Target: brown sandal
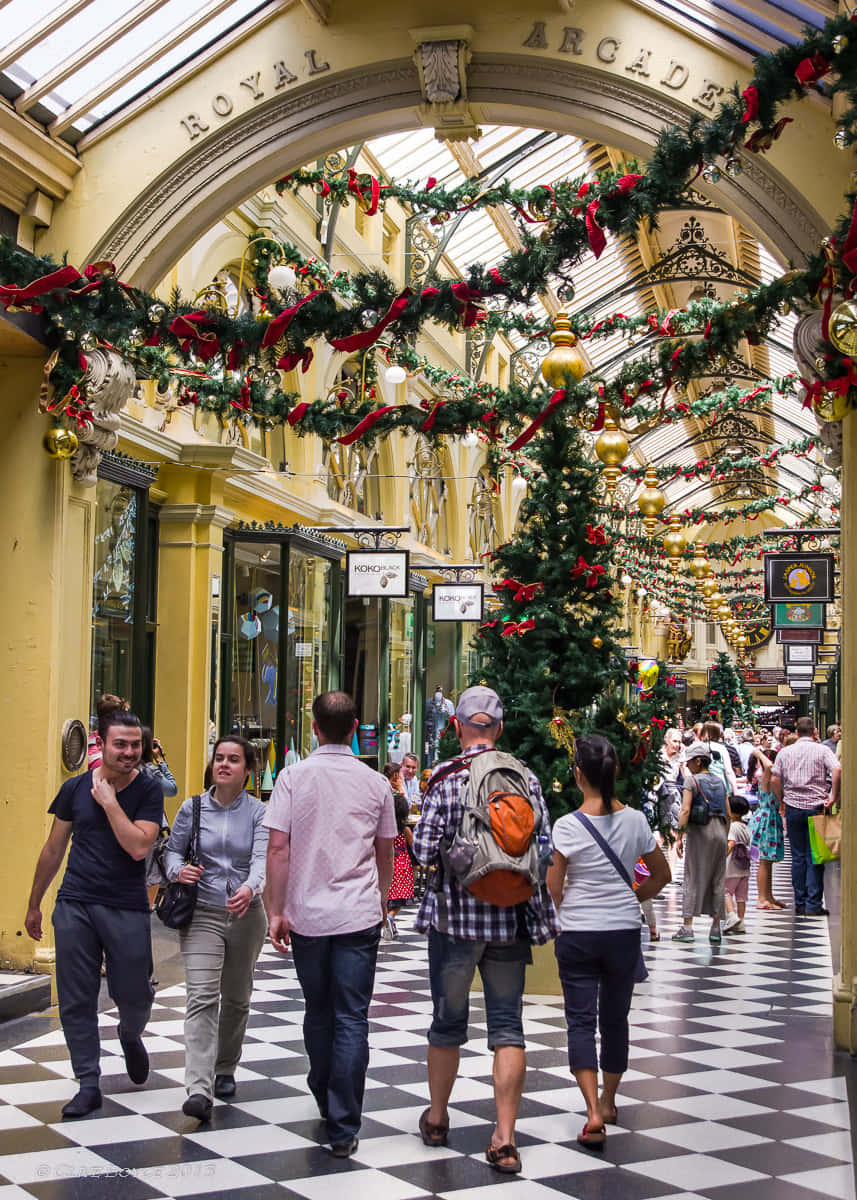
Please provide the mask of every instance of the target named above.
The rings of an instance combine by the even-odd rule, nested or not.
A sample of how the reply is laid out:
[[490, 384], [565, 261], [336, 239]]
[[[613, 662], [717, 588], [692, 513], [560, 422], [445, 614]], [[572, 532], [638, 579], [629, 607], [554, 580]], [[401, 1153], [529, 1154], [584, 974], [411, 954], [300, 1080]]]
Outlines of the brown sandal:
[[492, 1168], [501, 1173], [515, 1174], [521, 1171], [521, 1158], [515, 1145], [507, 1144], [500, 1147], [489, 1145], [486, 1151], [486, 1160]]
[[423, 1142], [426, 1146], [437, 1147], [446, 1146], [449, 1129], [449, 1122], [437, 1124], [428, 1121], [428, 1115], [432, 1109], [428, 1108], [420, 1116], [418, 1126]]

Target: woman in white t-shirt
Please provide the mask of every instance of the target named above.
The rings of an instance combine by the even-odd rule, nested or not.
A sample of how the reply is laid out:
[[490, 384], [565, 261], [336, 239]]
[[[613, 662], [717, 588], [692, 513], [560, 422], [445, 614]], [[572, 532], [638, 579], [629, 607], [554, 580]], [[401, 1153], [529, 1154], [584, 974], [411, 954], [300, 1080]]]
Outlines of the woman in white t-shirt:
[[[614, 794], [617, 761], [614, 747], [603, 737], [594, 735], [576, 740], [574, 774], [584, 799], [577, 812], [561, 817], [553, 827], [554, 858], [546, 881], [558, 912], [560, 932], [555, 945], [565, 1003], [571, 1069], [586, 1102], [587, 1120], [577, 1142], [593, 1148], [604, 1148], [606, 1123], [616, 1123], [616, 1092], [628, 1062], [628, 1017], [640, 953], [640, 902], [653, 898], [671, 879], [670, 869], [644, 814], [619, 803]], [[635, 892], [631, 886], [635, 865], [641, 857], [650, 874]], [[595, 1040], [596, 1020], [601, 1032], [600, 1064], [604, 1083], [598, 1096], [598, 1059]], [[597, 839], [601, 838], [624, 870], [624, 876]]]

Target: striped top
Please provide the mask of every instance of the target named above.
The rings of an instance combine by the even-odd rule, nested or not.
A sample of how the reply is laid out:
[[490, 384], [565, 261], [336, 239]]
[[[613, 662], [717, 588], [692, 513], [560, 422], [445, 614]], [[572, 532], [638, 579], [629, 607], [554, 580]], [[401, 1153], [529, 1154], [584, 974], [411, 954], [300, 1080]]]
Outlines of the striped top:
[[823, 805], [830, 793], [828, 778], [835, 770], [840, 770], [840, 764], [835, 755], [824, 745], [813, 741], [811, 737], [802, 736], [796, 742], [780, 751], [772, 768], [772, 775], [780, 777], [782, 783], [784, 803], [796, 809], [808, 810]]

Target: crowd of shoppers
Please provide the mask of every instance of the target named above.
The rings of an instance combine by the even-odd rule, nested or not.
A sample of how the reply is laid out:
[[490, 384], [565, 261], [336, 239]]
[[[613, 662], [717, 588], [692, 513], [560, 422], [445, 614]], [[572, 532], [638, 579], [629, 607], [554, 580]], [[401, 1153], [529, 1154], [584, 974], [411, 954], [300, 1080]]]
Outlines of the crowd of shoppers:
[[[291, 955], [304, 998], [303, 1034], [309, 1065], [308, 1081], [335, 1156], [347, 1159], [357, 1149], [369, 1055], [368, 1018], [380, 938], [397, 936], [395, 915], [414, 895], [415, 874], [428, 880], [415, 925], [427, 937], [432, 1009], [427, 1051], [429, 1105], [417, 1121], [426, 1146], [447, 1145], [451, 1098], [468, 1029], [470, 987], [477, 969], [483, 982], [488, 1045], [493, 1053], [495, 1123], [484, 1157], [496, 1172], [515, 1175], [522, 1167], [514, 1131], [524, 1089], [526, 1057], [522, 1017], [525, 971], [533, 946], [553, 940], [565, 1004], [570, 1068], [586, 1104], [586, 1122], [577, 1140], [589, 1149], [603, 1150], [629, 1054], [629, 1013], [634, 986], [646, 973], [641, 951], [641, 904], [652, 942], [658, 939], [651, 901], [671, 879], [670, 865], [646, 815], [616, 799], [617, 751], [603, 736], [582, 737], [575, 742], [573, 769], [583, 803], [552, 826], [538, 779], [516, 759], [495, 749], [503, 728], [503, 702], [491, 688], [467, 688], [450, 715], [462, 754], [421, 774], [414, 754], [378, 773], [359, 761], [351, 749], [358, 723], [354, 702], [343, 692], [322, 693], [312, 703], [315, 750], [308, 758], [280, 771], [267, 806], [246, 789], [257, 764], [255, 746], [236, 734], [213, 741], [209, 786], [180, 806], [162, 858], [152, 853], [165, 819], [164, 798], [178, 792], [160, 745], [119, 697], [103, 697], [90, 747], [90, 770], [66, 782], [50, 807], [54, 822], [37, 864], [25, 922], [30, 937], [41, 938], [43, 896], [72, 844], [54, 912], [60, 1018], [80, 1091], [63, 1109], [64, 1118], [80, 1118], [100, 1107], [98, 997], [102, 961], [119, 1018], [119, 1038], [131, 1082], [144, 1084], [150, 1066], [142, 1038], [153, 997], [147, 869], [161, 861], [165, 881], [195, 890], [195, 905], [179, 936], [186, 981], [184, 1115], [207, 1122], [215, 1099], [233, 1100], [256, 967], [267, 934], [278, 953]], [[710, 917], [709, 941], [744, 931], [752, 848], [758, 853], [758, 908], [784, 908], [772, 893], [772, 864], [784, 857], [783, 820], [791, 844], [795, 915], [824, 915], [823, 872], [809, 854], [809, 818], [839, 803], [839, 726], [821, 744], [809, 718], [799, 719], [796, 734], [734, 735], [713, 722], [665, 734], [658, 814], [661, 829], [673, 828], [683, 860], [683, 922], [673, 940], [694, 941], [693, 918]], [[489, 780], [507, 784], [500, 794], [525, 832], [517, 849], [498, 836], [481, 876], [451, 852], [471, 845], [462, 834]], [[756, 795], [756, 810], [749, 825], [739, 779]]]

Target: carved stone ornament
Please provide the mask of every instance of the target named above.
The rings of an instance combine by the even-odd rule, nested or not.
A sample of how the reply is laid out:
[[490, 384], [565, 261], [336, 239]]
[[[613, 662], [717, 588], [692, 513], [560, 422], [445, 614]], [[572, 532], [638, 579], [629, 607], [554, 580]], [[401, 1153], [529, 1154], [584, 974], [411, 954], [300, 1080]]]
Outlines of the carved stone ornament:
[[85, 486], [94, 486], [97, 480], [97, 471], [102, 452], [114, 449], [117, 443], [121, 411], [134, 393], [136, 381], [134, 368], [115, 351], [99, 347], [87, 354], [87, 369], [83, 378], [87, 405], [93, 414], [93, 419], [85, 422], [77, 431], [79, 446], [71, 460], [73, 478]]
[[434, 125], [438, 140], [459, 141], [477, 138], [481, 135], [467, 101], [467, 78], [466, 71], [471, 55], [468, 42], [462, 39], [444, 39], [420, 42], [414, 55], [424, 102], [423, 118]]

